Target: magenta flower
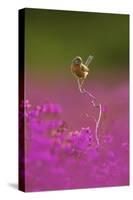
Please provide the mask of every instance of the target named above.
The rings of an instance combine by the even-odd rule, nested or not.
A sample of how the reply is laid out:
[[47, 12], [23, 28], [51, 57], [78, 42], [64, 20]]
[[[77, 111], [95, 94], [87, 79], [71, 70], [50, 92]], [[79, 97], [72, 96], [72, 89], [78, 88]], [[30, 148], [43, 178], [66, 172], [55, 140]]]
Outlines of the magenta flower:
[[66, 122], [61, 117], [62, 110], [59, 104], [47, 103], [41, 106], [32, 107], [32, 106], [27, 99], [19, 106], [25, 109], [25, 114], [20, 110], [20, 119], [23, 119], [23, 115], [25, 116], [26, 124], [25, 131], [26, 137], [25, 146], [26, 152], [24, 160], [25, 164], [25, 173], [21, 170], [21, 176], [25, 175], [26, 189], [28, 191], [53, 190], [56, 189], [79, 188], [123, 185], [128, 184], [128, 177], [129, 173], [128, 166], [128, 155], [127, 151], [128, 147], [128, 142], [121, 134], [121, 140], [118, 142], [111, 132], [108, 134], [104, 134], [101, 140], [101, 143], [98, 147], [95, 142], [94, 132], [89, 127], [81, 128], [81, 130], [72, 130]]

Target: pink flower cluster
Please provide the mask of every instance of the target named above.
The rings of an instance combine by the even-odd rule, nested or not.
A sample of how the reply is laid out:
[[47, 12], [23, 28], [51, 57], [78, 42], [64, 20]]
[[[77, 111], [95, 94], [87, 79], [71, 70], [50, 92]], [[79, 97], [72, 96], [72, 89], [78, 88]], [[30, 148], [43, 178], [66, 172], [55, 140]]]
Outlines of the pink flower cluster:
[[[33, 107], [27, 99], [20, 105], [20, 119], [25, 119], [25, 150], [26, 152], [24, 160], [25, 166], [25, 185], [26, 191], [41, 191], [46, 190], [69, 189], [79, 188], [100, 187], [124, 185], [128, 185], [129, 180], [128, 143], [128, 136], [124, 137], [122, 133], [122, 127], [118, 129], [116, 139], [114, 133], [105, 133], [101, 140], [98, 147], [95, 142], [94, 134], [89, 127], [81, 128], [81, 130], [72, 130], [66, 122], [61, 117], [62, 110], [60, 105], [47, 102], [40, 106]], [[21, 112], [21, 108], [24, 108], [24, 113]]]

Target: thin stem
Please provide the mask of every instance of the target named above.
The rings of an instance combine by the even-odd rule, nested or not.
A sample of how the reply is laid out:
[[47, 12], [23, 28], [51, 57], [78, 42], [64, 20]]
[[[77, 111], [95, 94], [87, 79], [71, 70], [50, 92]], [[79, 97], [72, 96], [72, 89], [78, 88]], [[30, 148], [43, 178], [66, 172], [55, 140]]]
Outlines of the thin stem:
[[98, 118], [96, 120], [95, 132], [95, 136], [96, 142], [99, 147], [100, 144], [98, 134], [98, 130], [101, 118], [102, 112], [102, 108], [100, 103], [99, 102], [97, 106], [95, 102], [96, 101], [96, 97], [89, 92], [85, 89], [82, 89], [82, 86], [83, 82], [80, 82], [79, 78], [78, 80], [78, 87], [81, 93], [83, 94], [87, 94], [91, 99], [91, 103], [93, 107], [99, 107]]
[[87, 94], [92, 98], [96, 100], [96, 97], [89, 92], [87, 90], [83, 89], [83, 92]]
[[79, 79], [77, 79], [78, 83], [78, 89], [79, 89], [81, 93], [83, 93], [82, 88], [82, 87], [84, 80], [82, 79], [77, 78]]
[[101, 104], [99, 104], [99, 111], [98, 118], [96, 122], [95, 135], [96, 140], [98, 147], [100, 143], [99, 144], [98, 132], [99, 124], [101, 119], [102, 109]]

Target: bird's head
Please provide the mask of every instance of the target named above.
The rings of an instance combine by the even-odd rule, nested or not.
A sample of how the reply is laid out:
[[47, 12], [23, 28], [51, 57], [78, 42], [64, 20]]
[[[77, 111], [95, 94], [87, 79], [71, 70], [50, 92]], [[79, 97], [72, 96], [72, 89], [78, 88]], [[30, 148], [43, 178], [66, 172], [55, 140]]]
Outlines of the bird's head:
[[82, 62], [82, 58], [78, 56], [76, 56], [72, 61], [73, 64], [81, 64]]

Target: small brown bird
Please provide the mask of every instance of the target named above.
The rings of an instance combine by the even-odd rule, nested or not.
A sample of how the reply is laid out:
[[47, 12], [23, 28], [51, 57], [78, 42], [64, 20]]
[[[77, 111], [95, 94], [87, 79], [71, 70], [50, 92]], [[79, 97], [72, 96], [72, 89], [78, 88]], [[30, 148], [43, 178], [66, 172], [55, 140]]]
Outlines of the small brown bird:
[[82, 90], [82, 86], [84, 81], [88, 75], [90, 70], [88, 67], [88, 66], [92, 60], [93, 58], [94, 57], [90, 55], [84, 65], [82, 59], [82, 58], [78, 56], [77, 56], [72, 60], [71, 69], [72, 74], [77, 78], [78, 82], [78, 86], [81, 92]]

